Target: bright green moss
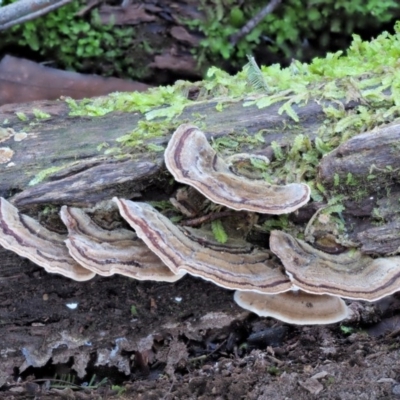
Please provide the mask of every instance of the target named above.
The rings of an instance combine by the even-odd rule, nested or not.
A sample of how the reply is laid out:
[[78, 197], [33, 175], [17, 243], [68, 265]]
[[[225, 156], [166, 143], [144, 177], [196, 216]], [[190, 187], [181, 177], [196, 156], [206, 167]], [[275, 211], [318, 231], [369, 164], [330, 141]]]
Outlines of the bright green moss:
[[60, 171], [61, 170], [65, 168], [65, 166], [58, 166], [56, 167], [52, 167], [44, 170], [37, 174], [28, 184], [29, 186], [33, 186], [41, 182], [47, 178], [49, 176]]
[[366, 104], [355, 110], [355, 116], [346, 115], [342, 107], [330, 104], [325, 107], [326, 117], [341, 119], [334, 130], [341, 132], [355, 125], [370, 125], [373, 118], [369, 115], [372, 107], [385, 106], [385, 113], [381, 114], [379, 120], [383, 122], [398, 115], [400, 108], [400, 75], [397, 68], [400, 55], [400, 42], [399, 38], [400, 22], [395, 27], [396, 33], [392, 35], [386, 32], [370, 42], [364, 42], [356, 35], [345, 56], [342, 51], [328, 54], [325, 58], [316, 58], [309, 64], [293, 61], [289, 67], [283, 68], [276, 64], [266, 67], [261, 67], [263, 82], [261, 92], [254, 77], [249, 78], [254, 68], [248, 66], [234, 76], [213, 67], [208, 72], [205, 80], [194, 84], [180, 81], [176, 85], [154, 88], [144, 93], [115, 93], [103, 98], [78, 101], [68, 100], [71, 110], [71, 115], [86, 115], [93, 116], [104, 115], [112, 111], [142, 112], [148, 120], [161, 117], [171, 120], [180, 115], [185, 106], [194, 103], [187, 99], [187, 89], [195, 84], [201, 92], [200, 101], [217, 101], [219, 108], [224, 102], [243, 101], [245, 106], [255, 105], [262, 109], [278, 102], [282, 103], [279, 113], [285, 112], [296, 121], [298, 117], [292, 107], [293, 104], [304, 105], [311, 99], [332, 101], [339, 100], [364, 100]]
[[[399, 71], [400, 47], [400, 22], [395, 27], [395, 34], [383, 33], [369, 42], [364, 42], [356, 35], [346, 54], [339, 52], [329, 54], [324, 58], [316, 58], [309, 64], [294, 61], [287, 69], [276, 65], [257, 67], [253, 60], [240, 72], [234, 76], [213, 67], [209, 71], [204, 81], [195, 83], [179, 81], [173, 86], [154, 88], [145, 93], [121, 93], [94, 100], [69, 101], [72, 115], [103, 115], [112, 111], [141, 112], [144, 118], [133, 131], [117, 140], [120, 146], [105, 150], [109, 153], [125, 154], [129, 146], [147, 145], [151, 139], [164, 136], [180, 124], [179, 116], [187, 106], [204, 102], [214, 102], [219, 110], [231, 102], [242, 102], [244, 107], [253, 106], [264, 108], [276, 103], [280, 104], [279, 113], [285, 113], [295, 122], [294, 127], [283, 128], [293, 131], [300, 121], [294, 105], [301, 107], [314, 100], [322, 106], [326, 119], [322, 121], [315, 139], [311, 141], [300, 128], [291, 145], [283, 147], [278, 143], [272, 142], [275, 159], [264, 174], [265, 179], [272, 183], [303, 181], [311, 186], [313, 200], [320, 201], [328, 196], [328, 191], [316, 180], [316, 169], [322, 156], [353, 136], [394, 120], [400, 115], [400, 75]], [[234, 131], [231, 135], [214, 140], [213, 147], [219, 151], [229, 150], [233, 152], [239, 151], [242, 145], [257, 147], [263, 143], [263, 133], [253, 137]], [[353, 196], [359, 198], [357, 190], [365, 190], [363, 183], [348, 177], [335, 176], [332, 187], [340, 193], [345, 186], [354, 185]], [[199, 95], [195, 103], [188, 99], [189, 89], [194, 86], [198, 89]], [[343, 103], [357, 101], [359, 105], [346, 111]], [[148, 150], [161, 151], [161, 147], [155, 147]], [[371, 180], [376, 177], [371, 171]]]
[[184, 95], [173, 86], [165, 86], [157, 88], [150, 89], [146, 92], [117, 93], [113, 93], [107, 96], [93, 99], [86, 99], [79, 101], [71, 99], [66, 100], [70, 108], [70, 116], [102, 116], [114, 111], [133, 112], [139, 112], [145, 115], [147, 120], [151, 120], [158, 117], [163, 117], [169, 119], [181, 113], [184, 107], [189, 102]]
[[51, 115], [36, 108], [32, 110], [33, 114], [37, 120], [43, 120], [50, 119], [51, 117]]
[[15, 113], [19, 120], [23, 121], [24, 122], [28, 121], [30, 119], [22, 112], [17, 112]]

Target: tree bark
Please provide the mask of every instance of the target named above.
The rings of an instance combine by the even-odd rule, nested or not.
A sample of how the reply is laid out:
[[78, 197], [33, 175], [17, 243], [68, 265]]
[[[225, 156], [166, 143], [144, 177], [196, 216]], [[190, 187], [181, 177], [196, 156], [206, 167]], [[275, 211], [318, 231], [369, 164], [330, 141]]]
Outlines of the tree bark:
[[[25, 124], [15, 116], [14, 111], [24, 112], [28, 117], [32, 115], [32, 108], [38, 108], [53, 115], [51, 122], [39, 123], [31, 129], [35, 135], [17, 143], [11, 140], [3, 142], [4, 146], [10, 146], [15, 152], [12, 162], [16, 164], [11, 168], [2, 167], [2, 180], [0, 184], [0, 194], [9, 198], [11, 193], [19, 193], [14, 203], [22, 209], [40, 204], [67, 204], [80, 206], [91, 205], [115, 195], [131, 195], [145, 189], [143, 181], [149, 182], [163, 170], [163, 153], [152, 153], [144, 154], [142, 149], [132, 149], [132, 160], [117, 161], [112, 157], [104, 157], [96, 146], [105, 142], [113, 145], [115, 139], [131, 131], [141, 118], [138, 114], [116, 113], [100, 118], [67, 118], [68, 111], [67, 106], [56, 102], [38, 102], [33, 104], [19, 105], [16, 111], [14, 105], [0, 107], [0, 120], [8, 120], [11, 127], [17, 132], [24, 129]], [[224, 109], [223, 113], [216, 111], [216, 103], [201, 104], [186, 108], [180, 117], [182, 121], [192, 120], [195, 113], [205, 116], [203, 120], [210, 130], [205, 132], [209, 138], [216, 138], [227, 135], [233, 131], [246, 133], [253, 135], [261, 129], [275, 129], [290, 121], [287, 117], [276, 114], [280, 105], [276, 105], [265, 111], [252, 106], [244, 109], [240, 101]], [[321, 108], [314, 103], [306, 107], [297, 109], [302, 121], [302, 132], [314, 138], [321, 114]], [[77, 164], [51, 176], [51, 181], [29, 188], [29, 182], [44, 169], [73, 162]], [[300, 132], [286, 132], [268, 134], [265, 144], [266, 149], [272, 141], [289, 141]], [[168, 143], [168, 136], [155, 142], [162, 145]], [[78, 187], [71, 188], [71, 182], [78, 182]], [[140, 181], [139, 188], [131, 189]], [[104, 180], [102, 173], [110, 174]]]
[[[166, 190], [162, 152], [143, 152], [143, 148], [131, 149], [130, 158], [121, 160], [104, 156], [97, 148], [102, 142], [113, 146], [114, 140], [130, 131], [141, 118], [138, 114], [116, 113], [99, 118], [70, 118], [65, 104], [54, 102], [41, 102], [32, 104], [21, 105], [17, 108], [29, 117], [35, 107], [52, 114], [51, 122], [36, 123], [26, 140], [16, 142], [11, 138], [1, 144], [14, 150], [13, 167], [1, 164], [2, 178], [0, 185], [0, 195], [7, 198], [15, 194], [11, 201], [25, 213], [47, 205], [60, 206], [64, 204], [82, 207], [90, 207], [101, 201], [117, 196], [129, 198], [146, 198], [146, 189], [160, 185]], [[360, 244], [366, 253], [383, 255], [395, 252], [400, 246], [398, 235], [399, 216], [395, 206], [398, 197], [400, 162], [398, 151], [400, 143], [400, 123], [395, 123], [390, 126], [377, 129], [372, 133], [357, 135], [323, 158], [319, 166], [318, 181], [329, 189], [333, 189], [335, 178], [341, 183], [336, 189], [345, 194], [363, 188], [357, 202], [347, 201], [344, 213], [348, 225], [353, 225], [350, 235], [351, 239]], [[251, 152], [271, 155], [270, 142], [290, 143], [295, 136], [301, 133], [313, 139], [323, 118], [322, 107], [312, 102], [296, 109], [301, 121], [295, 130], [284, 129], [280, 132], [280, 127], [293, 123], [288, 116], [278, 114], [279, 104], [261, 110], [254, 107], [243, 108], [242, 103], [236, 102], [225, 108], [223, 112], [216, 111], [214, 103], [203, 103], [187, 107], [179, 118], [183, 121], [191, 121], [193, 115], [203, 115], [208, 138], [217, 138], [234, 132], [247, 132], [250, 136], [262, 129], [272, 132], [265, 135], [265, 145]], [[15, 115], [14, 105], [0, 107], [0, 120], [8, 120], [10, 126], [17, 132], [24, 129], [24, 124]], [[29, 186], [29, 182], [42, 171], [50, 167], [69, 165], [37, 185]], [[169, 137], [153, 140], [157, 144], [166, 145]], [[353, 101], [345, 107], [352, 108], [358, 105]], [[355, 179], [347, 183], [349, 174]], [[380, 223], [377, 227], [377, 215]]]

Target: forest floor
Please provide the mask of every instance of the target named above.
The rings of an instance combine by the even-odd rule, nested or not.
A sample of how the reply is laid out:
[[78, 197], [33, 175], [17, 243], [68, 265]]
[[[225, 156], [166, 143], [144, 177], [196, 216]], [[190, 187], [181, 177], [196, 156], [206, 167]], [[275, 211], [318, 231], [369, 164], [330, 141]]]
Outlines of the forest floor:
[[[400, 300], [395, 296], [373, 305], [353, 302], [352, 308], [357, 311], [358, 321], [326, 326], [293, 326], [268, 318], [260, 318], [239, 308], [233, 301], [231, 292], [199, 279], [187, 277], [173, 284], [134, 281], [124, 277], [97, 278], [81, 284], [46, 272], [26, 261], [20, 262], [18, 277], [1, 280], [0, 303], [1, 337], [0, 372], [1, 382], [0, 399], [176, 399], [369, 399], [400, 399], [400, 321], [394, 314]], [[81, 384], [92, 381], [85, 389]], [[25, 342], [19, 349], [14, 346]], [[70, 310], [72, 303], [78, 306]]]

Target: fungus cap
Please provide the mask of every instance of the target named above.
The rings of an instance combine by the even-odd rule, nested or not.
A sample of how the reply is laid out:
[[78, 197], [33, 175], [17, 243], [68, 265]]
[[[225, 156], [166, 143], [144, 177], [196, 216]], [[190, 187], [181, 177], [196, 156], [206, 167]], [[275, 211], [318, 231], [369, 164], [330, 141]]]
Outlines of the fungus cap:
[[338, 255], [330, 254], [320, 251], [303, 241], [295, 238], [284, 232], [275, 230], [271, 232], [270, 241], [270, 248], [281, 260], [289, 277], [295, 286], [307, 292], [317, 294], [329, 294], [356, 300], [375, 301], [400, 290], [400, 257], [373, 258], [356, 251], [347, 252]]
[[290, 291], [283, 293], [271, 295], [244, 291], [236, 291], [234, 295], [235, 302], [241, 307], [264, 317], [272, 317], [287, 323], [300, 325], [327, 324], [339, 322], [349, 317], [350, 313], [348, 308], [342, 299], [336, 296], [322, 295], [315, 295], [301, 291]]
[[83, 281], [88, 280], [94, 277], [95, 273], [82, 267], [70, 256], [64, 242], [66, 238], [64, 235], [60, 235], [45, 228], [32, 218], [24, 214], [20, 214], [17, 208], [3, 198], [0, 198], [0, 244], [5, 248], [15, 252], [19, 255], [27, 258], [43, 268], [48, 272], [57, 273], [77, 281]]
[[60, 215], [69, 232], [66, 244], [72, 257], [86, 268], [102, 276], [110, 276], [116, 273], [139, 280], [147, 280], [167, 282], [174, 282], [182, 277], [185, 273], [174, 274], [137, 236], [134, 232], [124, 229], [116, 229], [109, 231], [101, 228], [84, 212], [77, 208], [62, 206]]
[[252, 290], [264, 293], [278, 293], [290, 290], [292, 286], [289, 279], [281, 270], [280, 264], [272, 257], [270, 252], [265, 250], [251, 249], [246, 248], [241, 254], [235, 246], [234, 252], [230, 252], [229, 243], [219, 246], [218, 250], [205, 247], [196, 241], [191, 239], [177, 226], [151, 206], [149, 204], [114, 198], [122, 216], [135, 230], [137, 234], [156, 255], [175, 273], [186, 271], [190, 274], [211, 281], [220, 286], [230, 289]]
[[208, 142], [206, 136], [197, 127], [187, 124], [182, 124], [172, 135], [165, 152], [165, 162], [168, 169], [177, 181], [193, 186], [206, 197], [216, 203], [221, 204], [235, 210], [246, 210], [260, 213], [273, 214], [282, 214], [291, 213], [307, 203], [310, 198], [310, 189], [308, 185], [300, 183], [293, 183], [283, 186], [272, 185], [263, 180], [250, 179], [245, 176], [239, 176], [232, 172], [227, 163], [217, 155]]

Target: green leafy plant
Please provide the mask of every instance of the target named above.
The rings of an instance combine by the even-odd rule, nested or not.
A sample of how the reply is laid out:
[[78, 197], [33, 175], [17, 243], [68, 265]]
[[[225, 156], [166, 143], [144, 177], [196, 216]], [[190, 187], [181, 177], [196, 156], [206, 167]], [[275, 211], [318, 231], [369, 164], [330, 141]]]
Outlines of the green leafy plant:
[[112, 385], [111, 388], [112, 391], [115, 391], [117, 396], [120, 396], [126, 392], [126, 388], [123, 387], [118, 385]]
[[85, 385], [79, 385], [75, 383], [76, 376], [72, 374], [62, 374], [59, 376], [55, 373], [54, 378], [46, 379], [37, 379], [32, 382], [41, 382], [46, 381], [50, 384], [50, 388], [54, 388], [61, 389], [68, 388], [80, 391], [86, 389], [91, 389], [95, 390], [102, 386], [103, 386], [108, 382], [107, 378], [104, 378], [100, 381], [97, 380], [96, 374], [93, 374], [89, 382]]
[[267, 368], [267, 371], [270, 375], [277, 376], [281, 375], [282, 371], [281, 371], [275, 366], [271, 366]]
[[288, 215], [281, 215], [277, 216], [272, 216], [266, 220], [262, 226], [263, 230], [268, 233], [275, 229], [286, 231], [290, 228], [290, 224], [289, 220]]
[[227, 239], [228, 241], [228, 236], [220, 220], [215, 220], [211, 222], [211, 225], [212, 231], [216, 240], [220, 243], [226, 243]]
[[[205, 19], [185, 20], [181, 21], [191, 30], [203, 32], [204, 36], [198, 47], [193, 50], [200, 66], [218, 63], [223, 59], [229, 60], [230, 64], [238, 66], [243, 64], [247, 54], [253, 54], [256, 49], [265, 48], [270, 52], [279, 53], [288, 58], [300, 58], [306, 53], [310, 53], [311, 46], [303, 44], [312, 40], [320, 42], [317, 46], [320, 51], [330, 46], [335, 34], [346, 38], [341, 48], [349, 43], [351, 34], [358, 29], [372, 29], [395, 18], [400, 15], [400, 4], [394, 0], [311, 0], [306, 4], [300, 0], [288, 0], [283, 2], [235, 45], [230, 40], [232, 35], [236, 33], [265, 6], [265, 2], [258, 0], [244, 2], [238, 7], [236, 0], [201, 0], [199, 6], [205, 16]], [[0, 49], [4, 46], [21, 46], [39, 53], [46, 59], [55, 60], [58, 67], [72, 70], [97, 72], [103, 75], [142, 78], [150, 74], [147, 66], [150, 61], [149, 54], [153, 55], [157, 49], [153, 48], [158, 42], [161, 47], [165, 44], [159, 39], [149, 40], [140, 30], [125, 26], [121, 27], [115, 26], [112, 18], [107, 25], [102, 23], [95, 8], [84, 17], [77, 15], [78, 11], [87, 4], [82, 0], [75, 0], [70, 3], [42, 17], [11, 28], [2, 34]], [[6, 5], [17, 0], [4, 0], [2, 5]], [[128, 56], [135, 53], [135, 57]]]
[[288, 0], [280, 4], [273, 13], [269, 14], [254, 28], [234, 46], [230, 40], [231, 36], [241, 28], [265, 6], [265, 2], [255, 0], [242, 3], [240, 9], [234, 0], [201, 0], [200, 5], [205, 15], [205, 20], [184, 21], [192, 29], [197, 29], [204, 33], [205, 37], [200, 43], [200, 47], [195, 51], [201, 65], [205, 59], [210, 59], [213, 63], [218, 57], [242, 64], [247, 54], [251, 54], [260, 46], [266, 46], [270, 52], [279, 52], [288, 57], [301, 58], [306, 52], [310, 52], [310, 48], [304, 44], [304, 39], [317, 41], [320, 48], [328, 48], [331, 44], [335, 35], [348, 36], [347, 44], [352, 33], [358, 29], [372, 29], [395, 18], [400, 15], [400, 4], [393, 0], [354, 0], [350, 2], [346, 0], [311, 0], [305, 5], [304, 1], [298, 0]]
[[136, 307], [135, 305], [131, 305], [130, 310], [132, 316], [136, 317], [138, 316], [138, 312]]
[[[137, 50], [138, 55], [144, 51], [143, 42], [134, 41], [135, 31], [132, 27], [115, 27], [112, 20], [106, 25], [102, 23], [96, 10], [91, 11], [87, 18], [78, 16], [77, 12], [86, 4], [82, 1], [75, 0], [70, 3], [42, 17], [13, 27], [2, 34], [0, 49], [4, 46], [18, 46], [32, 50], [47, 59], [56, 60], [58, 67], [70, 70], [98, 72], [104, 75], [114, 75], [132, 77], [139, 77], [145, 73], [144, 65], [139, 67], [141, 57], [127, 57], [127, 53]], [[8, 0], [2, 4], [6, 5], [15, 1]]]
[[345, 334], [349, 335], [354, 332], [354, 328], [348, 326], [342, 325], [341, 324], [340, 329], [344, 334]]

